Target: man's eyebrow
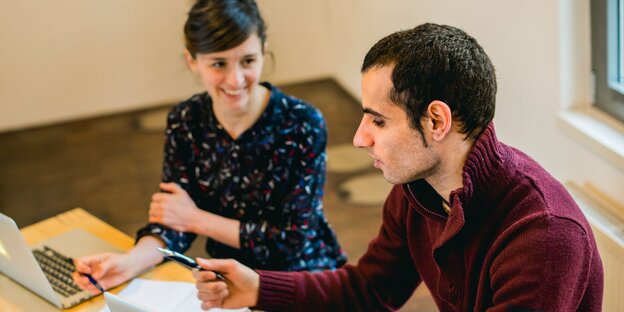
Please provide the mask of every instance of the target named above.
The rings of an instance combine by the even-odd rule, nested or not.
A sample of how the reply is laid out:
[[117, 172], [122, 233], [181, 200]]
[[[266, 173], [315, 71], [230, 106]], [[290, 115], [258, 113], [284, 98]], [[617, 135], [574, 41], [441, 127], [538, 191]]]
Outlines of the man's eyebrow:
[[[217, 60], [227, 60], [227, 58], [222, 56], [212, 56], [208, 58], [210, 59]], [[249, 54], [243, 55], [242, 58], [258, 57], [258, 53], [251, 53]]]
[[368, 114], [370, 114], [374, 116], [381, 117], [387, 119], [388, 119], [387, 117], [381, 114], [380, 113], [368, 108], [363, 108], [363, 113]]

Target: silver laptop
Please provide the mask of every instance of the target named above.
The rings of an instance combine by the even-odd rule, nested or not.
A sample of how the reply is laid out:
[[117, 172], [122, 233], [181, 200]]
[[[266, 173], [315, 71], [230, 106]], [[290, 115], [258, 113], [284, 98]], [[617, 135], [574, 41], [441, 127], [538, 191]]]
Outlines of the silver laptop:
[[122, 297], [118, 296], [108, 292], [105, 292], [104, 295], [106, 301], [107, 307], [109, 312], [150, 312], [150, 310], [144, 307], [137, 303], [131, 301]]
[[[67, 273], [75, 270], [73, 264], [70, 259], [102, 252], [121, 252], [121, 250], [99, 238], [81, 229], [75, 229], [54, 237], [32, 247], [29, 247], [14, 221], [9, 217], [0, 212], [0, 272], [48, 301], [59, 308], [70, 308], [94, 296], [78, 288], [71, 280], [71, 276], [67, 279]], [[1, 286], [11, 287], [6, 285]]]

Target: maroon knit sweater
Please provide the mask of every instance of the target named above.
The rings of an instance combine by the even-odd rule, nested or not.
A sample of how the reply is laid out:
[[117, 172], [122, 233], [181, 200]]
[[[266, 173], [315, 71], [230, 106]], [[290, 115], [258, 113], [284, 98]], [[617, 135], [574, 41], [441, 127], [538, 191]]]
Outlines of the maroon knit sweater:
[[426, 283], [440, 311], [601, 311], [603, 290], [603, 273], [601, 261], [590, 226], [580, 210], [563, 186], [527, 155], [498, 141], [491, 124], [475, 143], [463, 169], [463, 187], [452, 192], [448, 218], [441, 209], [442, 198], [423, 180], [395, 186], [386, 201], [383, 212], [383, 223], [377, 237], [370, 242], [368, 250], [356, 266], [348, 265], [338, 270], [315, 273], [293, 273], [260, 271], [260, 289], [257, 309], [272, 311], [378, 311], [395, 310], [402, 306], [421, 282]]

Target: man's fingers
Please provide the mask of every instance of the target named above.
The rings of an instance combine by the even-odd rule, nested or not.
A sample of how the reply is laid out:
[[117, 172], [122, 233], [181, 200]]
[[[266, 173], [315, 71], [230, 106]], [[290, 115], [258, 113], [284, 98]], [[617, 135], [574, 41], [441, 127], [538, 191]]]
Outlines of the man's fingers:
[[238, 263], [234, 260], [230, 259], [211, 259], [197, 258], [196, 260], [198, 264], [206, 270], [218, 272], [227, 274], [229, 272], [233, 271]]
[[207, 309], [217, 307], [222, 307], [225, 299], [229, 294], [226, 284], [222, 282], [216, 283], [198, 283], [198, 289], [197, 298], [202, 301], [202, 309], [206, 310]]
[[217, 275], [214, 271], [204, 270], [201, 271], [197, 270], [193, 270], [193, 277], [197, 280], [203, 282], [217, 281], [220, 280], [217, 276]]
[[203, 301], [201, 306], [202, 310], [208, 310], [212, 308], [217, 308], [222, 307], [223, 303], [223, 300], [216, 300], [212, 301]]
[[200, 283], [197, 288], [198, 288], [197, 296], [200, 300], [205, 301], [223, 300], [225, 298], [229, 295], [229, 291], [225, 283], [219, 282], [221, 283]]

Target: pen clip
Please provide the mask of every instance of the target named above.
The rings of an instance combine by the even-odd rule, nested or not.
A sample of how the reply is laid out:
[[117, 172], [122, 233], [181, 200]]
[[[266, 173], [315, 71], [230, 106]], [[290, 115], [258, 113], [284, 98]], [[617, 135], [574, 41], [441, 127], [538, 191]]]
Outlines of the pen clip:
[[158, 250], [167, 258], [175, 261], [191, 269], [195, 268], [197, 269], [201, 269], [201, 267], [192, 259], [180, 253], [159, 247]]
[[[192, 259], [180, 253], [163, 248], [158, 247], [158, 250], [162, 253], [164, 257], [181, 264], [185, 266], [190, 269], [197, 269], [200, 271], [206, 270], [200, 266]], [[216, 276], [216, 278], [220, 280], [225, 281], [225, 277], [221, 274], [217, 272], [213, 271]]]

